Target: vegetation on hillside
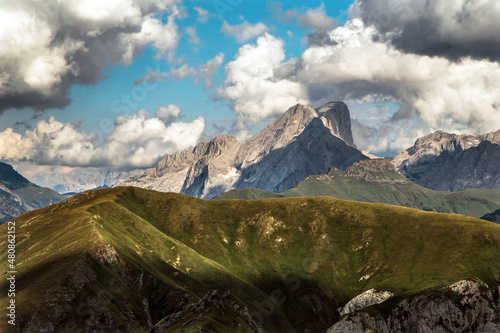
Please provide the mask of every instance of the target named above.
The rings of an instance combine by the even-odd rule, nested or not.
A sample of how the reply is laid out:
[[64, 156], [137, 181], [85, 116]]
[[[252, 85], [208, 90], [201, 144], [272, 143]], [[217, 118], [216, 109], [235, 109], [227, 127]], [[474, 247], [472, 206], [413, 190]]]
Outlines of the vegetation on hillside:
[[[238, 324], [243, 332], [253, 332], [261, 325], [269, 331], [324, 331], [339, 318], [338, 308], [360, 293], [372, 288], [394, 292], [394, 299], [434, 291], [462, 279], [477, 278], [494, 287], [500, 278], [500, 225], [464, 216], [433, 213], [382, 204], [371, 204], [340, 200], [328, 197], [280, 198], [255, 201], [235, 200], [202, 200], [183, 195], [123, 187], [83, 193], [47, 208], [27, 213], [16, 219], [17, 235], [17, 302], [21, 329], [25, 331], [54, 327], [69, 327], [73, 330], [104, 327], [118, 331], [147, 331], [150, 326], [167, 317], [163, 331], [168, 332], [181, 327], [192, 332], [202, 327], [218, 332], [234, 331]], [[6, 287], [6, 272], [2, 271], [0, 283], [3, 291]], [[0, 258], [1, 266], [6, 268], [7, 256], [4, 252]], [[193, 311], [182, 311], [189, 303]], [[0, 229], [5, 234], [5, 224]]]

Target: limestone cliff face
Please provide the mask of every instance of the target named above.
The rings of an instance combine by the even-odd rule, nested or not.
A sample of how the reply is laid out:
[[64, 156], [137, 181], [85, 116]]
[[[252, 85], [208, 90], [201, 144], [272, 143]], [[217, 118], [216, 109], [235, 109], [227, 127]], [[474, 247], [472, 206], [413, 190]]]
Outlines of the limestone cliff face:
[[206, 152], [189, 169], [181, 191], [182, 193], [197, 197], [214, 197], [230, 189], [239, 176], [238, 170], [234, 167], [234, 161], [240, 145], [238, 141], [233, 136], [225, 135], [214, 138], [208, 145]]
[[355, 148], [352, 138], [349, 110], [343, 102], [331, 102], [316, 111], [309, 106], [298, 104], [292, 107], [269, 125], [241, 145], [231, 136], [219, 136], [208, 142], [202, 142], [193, 149], [166, 157], [154, 168], [148, 169], [143, 175], [131, 177], [117, 186], [134, 186], [166, 192], [178, 192], [202, 198], [212, 198], [231, 189], [254, 188], [278, 192], [282, 192], [293, 187], [310, 175], [327, 173], [331, 165], [344, 170], [355, 162], [367, 158]]
[[317, 109], [316, 110], [319, 116], [323, 122], [326, 127], [330, 129], [331, 133], [336, 136], [343, 140], [349, 145], [356, 148], [352, 135], [351, 128], [351, 121], [350, 114], [349, 110], [347, 106], [344, 102], [330, 102], [325, 105]]
[[236, 158], [235, 164], [238, 168], [243, 169], [262, 160], [267, 155], [272, 151], [282, 148], [287, 145], [307, 127], [313, 119], [318, 116], [315, 110], [308, 106], [300, 104], [296, 104], [269, 125], [242, 144]]
[[481, 281], [463, 280], [444, 288], [440, 294], [425, 294], [405, 299], [397, 303], [397, 305], [383, 314], [377, 311], [367, 311], [365, 304], [370, 305], [380, 303], [379, 299], [367, 300], [361, 297], [358, 303], [350, 306], [360, 305], [363, 309], [352, 312], [343, 312], [342, 318], [329, 329], [326, 333], [361, 332], [400, 333], [407, 332], [471, 332], [492, 333], [500, 331], [500, 307], [499, 298], [500, 288], [491, 289]]
[[180, 192], [182, 188], [188, 172], [190, 168], [206, 151], [209, 144], [208, 142], [201, 142], [191, 150], [187, 150], [171, 155], [169, 155], [162, 159], [155, 168], [147, 169], [143, 174], [130, 177], [123, 181], [116, 184], [115, 186], [133, 186], [165, 192]]
[[359, 160], [366, 158], [360, 151], [348, 145], [342, 140], [335, 136], [331, 135], [330, 130], [324, 126], [322, 121], [318, 118], [314, 118], [301, 134], [296, 137], [285, 147], [273, 150], [258, 162], [248, 166], [241, 171], [241, 177], [234, 187], [239, 189], [252, 188], [276, 192], [282, 192], [293, 187], [312, 174], [326, 174], [332, 165], [343, 170]]
[[471, 188], [477, 188], [500, 189], [500, 129], [499, 131], [477, 136], [452, 134], [439, 131], [418, 139], [414, 146], [394, 157], [392, 162], [400, 173], [419, 185], [435, 190], [456, 191]]

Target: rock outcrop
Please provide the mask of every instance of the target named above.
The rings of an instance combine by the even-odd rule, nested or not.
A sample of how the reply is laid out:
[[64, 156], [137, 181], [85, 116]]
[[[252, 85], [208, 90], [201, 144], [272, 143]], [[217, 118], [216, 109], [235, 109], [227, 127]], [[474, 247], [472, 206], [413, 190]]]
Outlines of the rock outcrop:
[[392, 161], [398, 171], [417, 184], [434, 190], [449, 191], [457, 191], [470, 188], [500, 189], [500, 129], [499, 131], [477, 136], [452, 134], [439, 131], [416, 140], [414, 146], [394, 157]]
[[441, 332], [471, 332], [492, 333], [500, 331], [500, 306], [499, 299], [500, 287], [492, 289], [481, 281], [463, 280], [443, 289], [441, 293], [426, 294], [404, 299], [391, 309], [385, 309], [385, 315], [382, 304], [368, 311], [368, 307], [354, 312], [343, 313], [343, 317], [329, 329], [326, 333], [365, 332], [396, 333], [411, 332], [426, 332], [430, 333]]
[[397, 174], [394, 165], [387, 159], [371, 159], [369, 160], [362, 160], [354, 164], [346, 170], [346, 176], [358, 180], [364, 180], [368, 182], [376, 182], [382, 184], [407, 184], [409, 180]]
[[310, 175], [327, 173], [332, 165], [343, 170], [354, 163], [367, 157], [355, 148], [351, 131], [349, 110], [343, 102], [332, 102], [316, 110], [308, 106], [299, 104], [292, 107], [265, 128], [240, 145], [234, 137], [226, 135], [214, 138], [212, 141], [199, 143], [194, 149], [165, 157], [156, 167], [149, 169], [142, 175], [131, 177], [115, 186], [134, 186], [166, 192], [178, 192], [201, 198], [211, 198], [232, 189], [254, 188], [278, 192], [282, 192], [293, 187]]
[[234, 165], [234, 161], [240, 145], [238, 141], [232, 136], [226, 135], [214, 138], [209, 144], [204, 155], [189, 169], [181, 191], [182, 193], [197, 197], [213, 197], [231, 189], [234, 182], [238, 179], [239, 173]]
[[387, 291], [377, 291], [373, 288], [358, 295], [347, 303], [339, 313], [343, 316], [355, 312], [355, 311], [372, 305], [379, 304], [385, 301], [394, 295], [394, 293]]
[[356, 148], [353, 138], [351, 130], [351, 121], [350, 114], [349, 110], [347, 106], [344, 102], [330, 102], [325, 105], [321, 107], [316, 109], [318, 115], [321, 119], [326, 127], [330, 129], [331, 133], [336, 136], [343, 140], [349, 145]]

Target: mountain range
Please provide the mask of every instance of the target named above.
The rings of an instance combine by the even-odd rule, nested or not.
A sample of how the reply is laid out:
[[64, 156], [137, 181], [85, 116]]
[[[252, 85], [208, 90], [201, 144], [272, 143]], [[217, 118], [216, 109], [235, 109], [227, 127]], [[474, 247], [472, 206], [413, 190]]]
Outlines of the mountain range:
[[1, 224], [28, 211], [45, 207], [58, 202], [62, 201], [65, 197], [50, 189], [35, 185], [15, 171], [11, 165], [0, 162], [0, 224]]
[[455, 213], [479, 218], [488, 213], [500, 208], [500, 190], [478, 189], [471, 189], [454, 192], [435, 191], [419, 186], [397, 172], [394, 166], [389, 159], [360, 160], [344, 171], [332, 167], [327, 174], [310, 176], [295, 187], [282, 193], [277, 193], [255, 189], [231, 190], [216, 197], [213, 199], [250, 199], [254, 200], [281, 197], [330, 196], [340, 199], [367, 202], [382, 203], [445, 213]]
[[452, 134], [439, 131], [418, 139], [412, 147], [392, 158], [394, 164], [399, 172], [417, 184], [434, 190], [447, 191], [457, 191], [470, 188], [500, 189], [500, 130], [477, 136]]
[[129, 171], [125, 171], [102, 168], [95, 173], [93, 172], [89, 172], [79, 175], [77, 179], [72, 179], [71, 182], [53, 186], [52, 189], [61, 194], [74, 194], [89, 190], [92, 190], [102, 188], [111, 187], [117, 183], [131, 176], [139, 174], [144, 172], [144, 170], [136, 169]]
[[[460, 215], [434, 213], [382, 204], [361, 203], [325, 197], [281, 198], [261, 200], [203, 200], [180, 194], [157, 192], [128, 186], [82, 193], [50, 207], [26, 213], [16, 219], [16, 332], [363, 332], [370, 330], [377, 332], [498, 332], [500, 319], [499, 287], [500, 273], [500, 225]], [[0, 289], [7, 289], [7, 271], [0, 272]], [[4, 319], [0, 324], [2, 332], [13, 331]], [[1, 252], [0, 263], [5, 267], [8, 257], [6, 252]], [[0, 304], [5, 309], [8, 298], [2, 297]], [[0, 232], [5, 233], [8, 225], [1, 225]]]
[[[0, 321], [1, 332], [198, 332], [330, 332], [500, 332], [500, 226], [498, 220], [500, 206], [498, 150], [499, 131], [479, 136], [459, 135], [437, 132], [417, 140], [414, 146], [391, 159], [373, 159], [357, 149], [352, 136], [350, 114], [344, 102], [332, 102], [316, 109], [298, 103], [254, 136], [241, 144], [231, 135], [218, 136], [191, 149], [164, 157], [155, 167], [121, 181], [117, 187], [79, 193], [59, 203], [63, 196], [32, 184], [6, 164], [0, 164], [0, 203], [4, 205], [2, 215], [16, 225], [16, 307], [17, 325], [15, 329]], [[129, 175], [102, 170], [97, 177], [82, 177], [70, 191], [117, 181]], [[0, 288], [7, 289], [7, 270], [0, 272]], [[5, 268], [9, 259], [7, 252], [0, 253], [0, 264]], [[0, 231], [6, 233], [8, 225], [0, 225]], [[48, 205], [44, 209], [21, 213]], [[4, 296], [0, 306], [7, 306]]]
[[202, 198], [212, 198], [231, 189], [256, 188], [271, 191], [282, 192], [293, 187], [310, 175], [327, 173], [331, 165], [343, 170], [354, 163], [367, 157], [355, 147], [352, 136], [349, 110], [343, 102], [331, 102], [316, 110], [308, 106], [299, 104], [292, 107], [269, 125], [242, 144], [230, 135], [219, 136], [208, 142], [202, 142], [192, 149], [168, 156], [161, 160], [155, 168], [148, 169], [144, 174], [131, 177], [115, 186], [134, 186], [166, 192], [176, 192]]
[[[164, 157], [156, 167], [117, 183], [116, 186], [134, 186], [166, 192], [176, 192], [202, 198], [211, 198], [234, 189], [254, 189], [279, 193], [292, 189], [309, 176], [327, 174], [331, 167], [344, 170], [359, 161], [369, 159], [368, 155], [357, 150], [352, 136], [349, 110], [343, 102], [330, 102], [322, 107], [315, 109], [299, 104], [292, 107], [276, 120], [241, 145], [234, 137], [228, 135], [216, 137], [209, 142], [202, 142], [192, 149]], [[418, 139], [412, 147], [390, 159], [399, 173], [420, 186], [436, 191], [459, 191], [467, 189], [500, 189], [500, 131], [476, 136], [451, 134], [439, 131]], [[369, 201], [396, 204], [413, 200], [411, 195], [405, 199], [391, 200], [372, 197]], [[364, 194], [360, 192], [358, 196], [334, 195], [341, 198], [361, 200]], [[477, 210], [472, 215], [478, 218], [483, 210]], [[423, 208], [435, 210], [437, 204]], [[256, 198], [263, 197], [261, 192]], [[417, 205], [404, 203], [412, 207]]]

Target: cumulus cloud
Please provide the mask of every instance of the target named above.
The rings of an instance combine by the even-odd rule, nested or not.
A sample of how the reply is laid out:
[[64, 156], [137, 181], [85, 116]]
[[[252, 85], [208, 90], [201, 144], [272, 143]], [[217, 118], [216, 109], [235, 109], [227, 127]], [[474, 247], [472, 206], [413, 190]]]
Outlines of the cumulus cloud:
[[[361, 100], [371, 96], [387, 97], [403, 105], [390, 121], [407, 121], [409, 126], [413, 124], [421, 129], [421, 124], [415, 122], [413, 117], [418, 116], [431, 131], [439, 129], [455, 131], [469, 131], [476, 132], [496, 130], [500, 121], [500, 65], [494, 62], [465, 59], [459, 62], [454, 62], [442, 57], [432, 57], [403, 52], [395, 48], [389, 43], [374, 38], [378, 33], [375, 27], [366, 25], [359, 19], [352, 19], [343, 26], [330, 31], [330, 37], [338, 43], [335, 45], [311, 47], [304, 52], [295, 72], [296, 80], [313, 89], [317, 84], [330, 85], [333, 91], [332, 98], [341, 99]], [[410, 133], [400, 133], [405, 137], [415, 135]]]
[[171, 123], [179, 117], [181, 113], [181, 108], [174, 104], [172, 104], [166, 107], [162, 106], [161, 106], [156, 109], [155, 118], [157, 118], [164, 122], [165, 124], [169, 124]]
[[253, 125], [263, 119], [281, 114], [291, 106], [297, 103], [308, 103], [307, 93], [301, 84], [287, 79], [276, 80], [274, 71], [284, 64], [285, 54], [283, 47], [283, 41], [267, 33], [263, 36], [258, 38], [255, 45], [248, 44], [241, 47], [238, 52], [235, 59], [226, 65], [226, 78], [223, 86], [218, 89], [216, 95], [221, 98], [231, 101], [235, 112], [238, 116], [238, 127], [242, 132], [246, 125]]
[[135, 115], [121, 116], [115, 119], [115, 124], [111, 134], [107, 137], [102, 145], [95, 147], [96, 135], [79, 130], [79, 124], [62, 123], [51, 117], [47, 120], [39, 121], [35, 129], [25, 131], [24, 135], [15, 132], [10, 128], [0, 133], [0, 159], [13, 162], [22, 161], [33, 162], [40, 165], [53, 165], [73, 167], [120, 167], [135, 168], [150, 167], [162, 157], [194, 146], [199, 140], [204, 131], [205, 121], [201, 116], [190, 122], [172, 122], [180, 116], [180, 109], [173, 104], [166, 107], [161, 107], [156, 110], [156, 116], [151, 118], [145, 110], [140, 111]]
[[268, 27], [261, 22], [259, 22], [253, 25], [245, 21], [238, 25], [231, 25], [224, 21], [221, 30], [224, 34], [235, 37], [239, 43], [244, 43], [253, 38], [260, 36], [268, 31]]
[[[344, 100], [351, 106], [359, 104], [390, 103], [401, 107], [388, 118], [385, 114], [379, 123], [372, 123], [364, 117], [357, 117], [353, 123], [355, 135], [362, 143], [357, 146], [376, 153], [406, 149], [418, 137], [439, 129], [452, 132], [476, 134], [498, 130], [500, 122], [500, 64], [487, 58], [466, 57], [458, 59], [445, 55], [426, 55], [408, 51], [394, 44], [391, 33], [381, 36], [381, 27], [364, 21], [362, 1], [358, 1], [351, 9], [352, 18], [342, 26], [325, 31], [331, 43], [315, 43], [305, 50], [300, 57], [284, 60], [283, 42], [268, 34], [259, 38], [256, 45], [243, 45], [235, 59], [226, 66], [226, 82], [218, 91], [218, 96], [231, 102], [238, 117], [241, 130], [268, 117], [276, 116], [298, 101], [318, 106], [331, 100]], [[412, 14], [418, 17], [421, 12], [417, 11]], [[393, 10], [400, 8], [393, 4]]]
[[389, 39], [394, 46], [402, 51], [431, 56], [441, 56], [456, 61], [463, 58], [487, 59], [494, 61], [500, 61], [500, 6], [497, 0], [460, 0], [438, 1], [386, 0], [357, 0], [352, 13], [362, 18], [365, 24], [376, 26], [381, 35]]
[[[3, 46], [0, 50], [0, 112], [12, 108], [32, 107], [38, 109], [67, 106], [70, 102], [69, 89], [72, 84], [94, 84], [103, 78], [102, 69], [111, 63], [129, 64], [135, 55], [148, 45], [152, 45], [157, 51], [157, 57], [170, 54], [175, 50], [179, 38], [175, 21], [178, 11], [175, 5], [176, 0], [161, 0], [101, 1], [97, 0], [65, 1], [50, 0], [46, 1], [20, 0], [8, 4], [4, 3], [0, 9], [0, 42]], [[164, 23], [154, 15], [169, 12], [168, 21]]]

